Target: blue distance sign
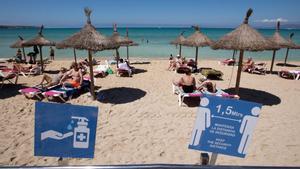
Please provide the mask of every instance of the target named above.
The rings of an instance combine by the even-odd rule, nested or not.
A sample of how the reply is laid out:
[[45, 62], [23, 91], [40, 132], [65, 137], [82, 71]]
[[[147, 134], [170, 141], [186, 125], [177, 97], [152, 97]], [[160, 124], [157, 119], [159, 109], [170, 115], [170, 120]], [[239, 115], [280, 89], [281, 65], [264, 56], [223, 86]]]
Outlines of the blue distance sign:
[[34, 155], [37, 156], [68, 157], [79, 158], [93, 158], [94, 156], [95, 141], [97, 124], [98, 111], [98, 107], [83, 106], [67, 104], [50, 103], [40, 102], [36, 102], [35, 107], [35, 127], [34, 150]]
[[261, 104], [245, 101], [214, 96], [208, 95], [202, 95], [201, 98], [200, 105], [197, 111], [197, 115], [195, 124], [192, 132], [192, 136], [189, 145], [189, 149], [194, 149], [240, 157], [245, 157], [251, 141], [253, 131], [258, 119], [259, 114], [261, 109]]

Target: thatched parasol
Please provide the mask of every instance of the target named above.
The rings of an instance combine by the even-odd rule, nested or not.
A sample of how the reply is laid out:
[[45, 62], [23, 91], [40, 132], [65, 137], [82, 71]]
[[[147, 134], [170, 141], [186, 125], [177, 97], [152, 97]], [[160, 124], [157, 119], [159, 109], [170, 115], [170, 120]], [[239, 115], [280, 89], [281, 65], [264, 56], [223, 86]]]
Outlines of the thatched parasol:
[[[269, 37], [269, 40], [276, 44], [279, 48], [288, 48], [293, 47], [293, 43], [292, 45], [288, 40], [285, 39], [281, 36], [279, 30], [280, 32], [280, 23], [278, 20], [276, 30], [274, 34], [270, 39]], [[270, 69], [270, 73], [274, 72], [273, 71], [273, 67], [277, 49], [274, 49], [273, 52], [272, 60]]]
[[183, 35], [185, 31], [182, 31], [180, 35], [174, 40], [170, 42], [172, 44], [177, 46], [178, 44], [179, 46], [179, 55], [180, 57], [182, 53], [181, 52], [182, 45], [183, 45], [186, 39], [185, 38]]
[[138, 46], [139, 44], [130, 39], [129, 38], [128, 29], [126, 29], [126, 35], [125, 39], [130, 40], [128, 41], [132, 41], [133, 42], [126, 45], [126, 49], [127, 53], [126, 51], [127, 55], [127, 60], [129, 60], [129, 46]]
[[117, 66], [118, 68], [118, 62], [120, 58], [118, 49], [119, 49], [120, 46], [126, 46], [134, 42], [128, 38], [125, 38], [120, 35], [117, 31], [117, 25], [115, 24], [113, 24], [113, 33], [111, 37], [109, 38], [118, 46], [115, 48], [116, 52]]
[[285, 59], [284, 64], [285, 67], [286, 65], [286, 64], [289, 52], [289, 49], [297, 49], [297, 45], [292, 41], [292, 37], [294, 36], [294, 33], [291, 33], [289, 36], [288, 42], [289, 42], [291, 46], [287, 48]]
[[44, 71], [43, 61], [42, 52], [42, 47], [45, 46], [55, 46], [55, 42], [52, 42], [44, 38], [44, 35], [43, 37], [42, 32], [44, 28], [44, 26], [42, 25], [39, 32], [38, 31], [38, 35], [34, 38], [25, 42], [26, 43], [23, 43], [24, 46], [29, 47], [34, 46], [38, 46], [39, 48], [41, 64], [41, 69], [43, 73]]
[[221, 49], [236, 50], [240, 50], [240, 51], [237, 76], [236, 81], [236, 86], [235, 90], [237, 95], [239, 92], [239, 87], [241, 74], [244, 51], [261, 51], [263, 50], [272, 48], [272, 43], [266, 39], [257, 31], [248, 25], [248, 20], [250, 16], [252, 13], [252, 9], [250, 8], [247, 12], [246, 16], [243, 23], [237, 28], [231, 32], [225, 35], [219, 40], [212, 45], [213, 50], [214, 49]]
[[81, 30], [70, 37], [55, 45], [59, 49], [66, 48], [70, 48], [84, 50], [88, 50], [89, 60], [90, 73], [91, 85], [91, 94], [94, 100], [96, 99], [94, 88], [93, 66], [92, 61], [92, 52], [99, 51], [107, 49], [111, 49], [115, 48], [115, 46], [111, 40], [102, 35], [98, 32], [97, 32], [95, 28], [91, 23], [90, 16], [92, 11], [88, 8], [85, 8], [84, 10], [87, 17], [87, 22], [83, 28]]
[[186, 38], [186, 39], [183, 44], [184, 46], [195, 47], [196, 47], [196, 51], [195, 60], [196, 65], [197, 65], [198, 55], [198, 47], [202, 47], [209, 46], [214, 42], [211, 40], [205, 35], [200, 32], [200, 30], [199, 26], [193, 26], [195, 30], [195, 32], [193, 34]]
[[9, 48], [22, 48], [23, 55], [25, 62], [26, 60], [25, 50], [23, 44], [23, 43], [27, 42], [20, 36], [18, 36], [19, 38], [20, 39], [13, 44], [9, 46], [11, 47]]

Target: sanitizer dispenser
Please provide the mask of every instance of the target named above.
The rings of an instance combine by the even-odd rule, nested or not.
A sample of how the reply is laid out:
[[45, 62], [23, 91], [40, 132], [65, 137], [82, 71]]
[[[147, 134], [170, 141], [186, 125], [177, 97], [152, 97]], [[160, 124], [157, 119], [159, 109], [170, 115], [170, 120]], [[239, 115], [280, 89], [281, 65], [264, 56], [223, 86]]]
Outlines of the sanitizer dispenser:
[[76, 148], [88, 148], [89, 146], [89, 141], [90, 129], [86, 126], [88, 126], [88, 119], [84, 117], [71, 116], [72, 119], [76, 119], [78, 120], [77, 125], [78, 126], [74, 128], [74, 132], [73, 147]]

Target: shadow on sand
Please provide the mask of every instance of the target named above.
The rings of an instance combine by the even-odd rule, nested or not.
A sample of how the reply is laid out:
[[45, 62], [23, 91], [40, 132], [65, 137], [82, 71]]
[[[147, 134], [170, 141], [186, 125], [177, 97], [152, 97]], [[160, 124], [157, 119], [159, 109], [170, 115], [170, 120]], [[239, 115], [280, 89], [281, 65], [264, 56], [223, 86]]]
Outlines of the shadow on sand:
[[[263, 105], [267, 105], [269, 106], [276, 105], [281, 103], [281, 99], [278, 97], [270, 93], [264, 91], [252, 89], [246, 88], [240, 88], [239, 91], [239, 95], [241, 100], [244, 100], [259, 103]], [[230, 89], [225, 89], [224, 91], [230, 94], [234, 94], [235, 92], [235, 88], [228, 88]]]
[[16, 96], [16, 95], [21, 94], [17, 91], [24, 88], [26, 88], [29, 86], [26, 86], [23, 84], [4, 84], [2, 88], [0, 90], [0, 99], [4, 99]]
[[148, 71], [144, 69], [135, 68], [133, 75], [134, 74], [144, 73]]
[[300, 67], [300, 65], [288, 64], [287, 62], [285, 66], [284, 63], [277, 63], [276, 66], [280, 66], [285, 67], [283, 66], [288, 67]]
[[59, 70], [45, 70], [44, 73], [53, 74], [58, 74], [59, 72]]
[[112, 88], [99, 91], [97, 95], [97, 100], [100, 102], [104, 103], [119, 104], [123, 104], [127, 103], [132, 102], [141, 98], [145, 96], [146, 94], [146, 92], [142, 90], [135, 88], [121, 87], [119, 88]]
[[198, 107], [200, 103], [200, 97], [188, 97], [184, 99], [182, 106], [185, 107], [185, 106], [190, 107]]

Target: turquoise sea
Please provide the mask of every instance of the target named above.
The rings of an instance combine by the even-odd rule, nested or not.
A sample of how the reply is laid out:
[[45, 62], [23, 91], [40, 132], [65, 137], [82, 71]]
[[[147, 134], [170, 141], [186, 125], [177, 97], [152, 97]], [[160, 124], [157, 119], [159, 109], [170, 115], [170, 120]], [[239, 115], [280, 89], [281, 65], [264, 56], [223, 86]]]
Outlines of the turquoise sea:
[[[175, 46], [168, 43], [177, 37], [181, 31], [185, 31], [184, 36], [186, 37], [190, 35], [194, 32], [192, 28], [128, 28], [129, 32], [129, 37], [136, 42], [139, 43], [139, 46], [130, 47], [129, 51], [130, 53], [130, 57], [153, 58], [168, 58], [170, 54], [177, 55], [179, 50]], [[16, 50], [8, 47], [18, 39], [18, 35], [22, 36], [25, 40], [31, 39], [37, 35], [38, 29], [36, 28], [32, 28], [28, 29], [0, 29], [0, 58], [8, 58], [16, 54]], [[74, 33], [79, 31], [81, 28], [46, 28], [43, 33], [46, 38], [52, 41], [58, 42], [68, 37]], [[203, 48], [199, 48], [199, 61], [204, 58], [209, 58], [216, 59], [232, 57], [232, 51], [226, 50], [213, 50], [209, 47], [205, 47]], [[225, 34], [233, 30], [229, 28], [204, 28], [200, 30], [211, 39], [216, 40]], [[272, 56], [272, 51], [266, 51], [262, 52], [246, 52], [246, 57], [252, 57], [257, 60], [269, 60]], [[281, 35], [287, 39], [291, 32], [295, 33], [293, 39], [295, 43], [300, 44], [300, 29], [291, 29], [289, 30], [285, 29], [281, 31]], [[55, 50], [56, 58], [73, 58], [73, 51], [70, 49], [64, 49], [62, 50]], [[195, 56], [195, 48], [187, 47], [183, 47], [182, 49], [183, 57], [192, 58]], [[300, 50], [290, 50], [289, 55], [289, 60], [300, 61]], [[109, 51], [102, 51], [95, 53], [96, 57], [112, 57], [115, 51], [111, 50]], [[267, 37], [271, 37], [275, 30], [273, 29], [259, 29], [258, 31]], [[112, 34], [112, 28], [98, 28], [97, 30], [104, 35], [109, 36]], [[283, 60], [287, 49], [282, 49], [277, 52], [276, 59], [279, 60]], [[87, 52], [83, 51], [77, 51], [77, 55], [81, 58], [85, 58], [87, 56]], [[49, 57], [49, 47], [43, 47], [43, 53], [45, 57]], [[121, 57], [126, 57], [126, 48], [122, 47], [120, 50]], [[125, 36], [126, 28], [119, 28], [118, 30], [121, 35]], [[32, 48], [25, 48], [26, 53], [32, 52]]]

